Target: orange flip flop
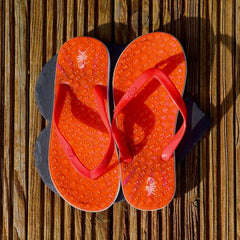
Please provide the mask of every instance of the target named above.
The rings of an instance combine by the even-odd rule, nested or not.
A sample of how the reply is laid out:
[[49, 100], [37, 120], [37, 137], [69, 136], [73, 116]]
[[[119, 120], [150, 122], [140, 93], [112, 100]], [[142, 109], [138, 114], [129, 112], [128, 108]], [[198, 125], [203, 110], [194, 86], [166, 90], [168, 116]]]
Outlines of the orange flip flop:
[[[166, 33], [157, 32], [144, 35], [138, 38], [129, 44], [120, 57], [115, 68], [113, 80], [113, 87], [115, 110], [112, 125], [112, 130], [120, 152], [121, 172], [121, 177], [123, 192], [127, 201], [133, 206], [138, 209], [145, 210], [157, 210], [167, 205], [173, 198], [175, 191], [175, 170], [174, 151], [181, 140], [185, 132], [187, 114], [185, 105], [181, 95], [184, 91], [186, 76], [186, 61], [184, 52], [182, 47], [178, 40], [171, 35]], [[178, 111], [183, 115], [183, 124], [175, 136], [175, 127]]]
[[82, 210], [95, 212], [104, 210], [110, 206], [116, 199], [119, 189], [119, 165], [116, 153], [108, 115], [106, 112], [105, 98], [107, 97], [110, 61], [108, 51], [104, 45], [99, 41], [93, 38], [87, 37], [77, 37], [66, 42], [61, 48], [58, 56], [55, 81], [55, 95], [49, 149], [49, 167], [52, 180], [61, 197], [74, 207]]

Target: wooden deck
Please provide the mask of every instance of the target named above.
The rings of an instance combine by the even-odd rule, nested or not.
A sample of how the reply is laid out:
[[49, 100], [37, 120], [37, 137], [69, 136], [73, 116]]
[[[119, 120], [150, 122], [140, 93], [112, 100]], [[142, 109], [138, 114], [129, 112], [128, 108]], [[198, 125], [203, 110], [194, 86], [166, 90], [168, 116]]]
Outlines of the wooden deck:
[[[222, 239], [227, 240], [240, 239], [240, 95], [240, 1], [196, 0], [140, 0], [136, 1], [82, 0], [1, 0], [0, 4], [0, 64], [1, 68], [0, 81], [0, 157], [1, 161], [0, 174], [0, 239], [98, 239], [102, 240], [109, 239]], [[188, 66], [187, 90], [211, 119], [211, 129], [182, 163], [177, 165], [177, 191], [173, 202], [163, 210], [150, 212], [137, 211], [126, 203], [117, 203], [110, 209], [101, 213], [85, 213], [72, 208], [46, 187], [41, 180], [35, 167], [35, 160], [33, 154], [36, 138], [47, 123], [43, 120], [36, 106], [34, 90], [37, 79], [43, 65], [55, 54], [66, 40], [75, 36], [90, 35], [105, 41], [120, 44], [127, 44], [139, 35], [153, 31], [165, 31], [173, 34], [179, 38], [187, 54]]]

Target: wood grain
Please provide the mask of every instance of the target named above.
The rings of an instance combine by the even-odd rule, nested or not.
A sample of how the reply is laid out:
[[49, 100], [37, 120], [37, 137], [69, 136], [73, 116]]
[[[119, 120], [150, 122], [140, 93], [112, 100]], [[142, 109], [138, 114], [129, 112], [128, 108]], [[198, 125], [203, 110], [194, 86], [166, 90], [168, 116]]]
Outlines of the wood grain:
[[130, 217], [129, 215], [129, 224], [130, 228], [129, 232], [130, 231], [129, 236], [131, 240], [137, 240], [139, 231], [139, 218], [138, 216], [140, 215], [140, 211], [130, 206], [129, 213]]
[[3, 128], [4, 132], [1, 134], [1, 138], [3, 138], [3, 159], [1, 167], [2, 177], [2, 208], [3, 210], [1, 222], [2, 228], [1, 235], [2, 233], [2, 239], [12, 239], [13, 221], [12, 217], [13, 211], [12, 200], [13, 196], [13, 192], [12, 188], [13, 184], [13, 178], [11, 177], [11, 173], [13, 169], [13, 159], [14, 161], [13, 151], [14, 147], [13, 140], [14, 127], [13, 122], [13, 98], [14, 82], [14, 54], [13, 56], [14, 48], [14, 29], [13, 24], [14, 16], [13, 7], [14, 1], [10, 1], [2, 5], [2, 15], [3, 19], [1, 28], [3, 31], [1, 32], [2, 36], [1, 40], [3, 44], [1, 46], [2, 66], [4, 66], [1, 72], [3, 73], [1, 77], [1, 98], [3, 102], [3, 111], [0, 113], [3, 114]]
[[151, 234], [150, 239], [154, 239], [158, 240], [160, 235], [159, 224], [160, 219], [159, 218], [159, 211], [155, 211], [151, 212], [151, 217], [150, 221], [151, 229]]
[[105, 211], [97, 213], [96, 212], [96, 217], [95, 221], [96, 225], [96, 239], [98, 240], [105, 239], [109, 239], [111, 236], [110, 219], [110, 214], [111, 214], [110, 210], [105, 210]]
[[145, 211], [141, 211], [141, 216], [140, 214], [141, 220], [141, 230], [140, 235], [142, 239], [150, 239], [151, 227], [150, 223], [149, 225], [150, 217], [149, 219], [150, 212]]
[[[198, 145], [196, 145], [192, 151], [187, 157], [185, 163], [185, 178], [186, 190], [184, 208], [185, 217], [186, 221], [184, 223], [184, 235], [186, 239], [197, 239], [199, 235], [199, 211], [198, 200], [199, 198], [197, 186], [199, 181], [199, 166]], [[188, 66], [190, 66], [188, 71], [187, 84], [187, 91], [189, 91], [194, 100], [198, 101], [199, 91], [199, 50], [199, 32], [198, 28], [199, 24], [199, 20], [195, 17], [198, 13], [198, 5], [199, 1], [190, 1], [185, 4], [185, 13], [188, 17], [184, 23], [186, 29], [188, 29], [183, 36], [186, 42], [185, 45], [185, 49], [188, 61]]]
[[85, 234], [84, 238], [87, 239], [95, 239], [96, 237], [95, 225], [96, 223], [96, 215], [97, 214], [93, 213], [86, 212], [85, 217]]
[[[129, 232], [129, 228], [132, 226], [129, 226], [129, 218], [128, 211], [129, 213], [129, 208], [128, 204], [124, 201], [124, 202], [115, 203], [113, 207], [113, 239], [130, 239]], [[136, 238], [136, 235], [135, 236]]]
[[67, 13], [65, 13], [66, 17], [66, 35], [67, 39], [66, 40], [70, 39], [74, 37], [74, 23], [75, 11], [74, 0], [70, 0], [67, 2], [67, 6], [65, 6], [67, 9]]
[[206, 21], [210, 20], [210, 27], [212, 27], [213, 34], [210, 34], [209, 39], [209, 46], [210, 56], [208, 55], [210, 59], [209, 63], [211, 68], [210, 69], [209, 87], [210, 89], [209, 95], [210, 111], [210, 119], [216, 123], [214, 125], [212, 122], [212, 127], [210, 132], [209, 147], [209, 160], [207, 163], [207, 170], [206, 175], [208, 179], [208, 184], [206, 187], [207, 190], [208, 188], [207, 203], [205, 211], [207, 221], [205, 222], [207, 237], [209, 238], [216, 239], [220, 239], [220, 234], [221, 228], [218, 219], [220, 219], [219, 212], [221, 208], [220, 199], [219, 188], [216, 187], [218, 182], [220, 181], [219, 176], [219, 163], [220, 159], [218, 148], [219, 150], [219, 126], [217, 109], [218, 103], [218, 90], [219, 64], [219, 46], [216, 37], [218, 29], [218, 14], [217, 12], [218, 8], [217, 1], [210, 1], [207, 7], [208, 9]]
[[84, 11], [85, 9], [84, 4], [84, 0], [77, 0], [76, 3], [76, 5], [74, 6], [76, 10], [76, 16], [74, 25], [74, 29], [76, 26], [77, 32], [77, 36], [80, 36], [84, 35]]
[[[4, 47], [4, 25], [2, 22], [4, 18], [5, 21], [4, 16], [1, 18], [0, 19], [0, 50], [1, 48], [0, 55], [0, 64], [1, 68], [0, 73], [1, 71], [0, 80], [0, 126], [0, 159], [3, 160], [4, 158], [4, 146], [3, 142], [4, 136], [4, 96], [3, 92], [4, 88], [4, 81], [3, 77], [4, 73], [4, 63], [3, 59]], [[0, 174], [0, 195], [1, 197], [0, 200], [2, 204], [3, 194], [3, 170], [1, 167]], [[3, 207], [1, 203], [0, 206], [0, 219], [3, 219]], [[0, 2], [0, 12], [3, 13], [3, 4], [4, 3]], [[3, 226], [0, 230], [0, 236], [4, 235], [3, 234]]]
[[27, 150], [28, 142], [27, 144], [28, 126], [28, 103], [27, 105], [28, 95], [25, 89], [27, 88], [27, 83], [29, 79], [28, 72], [28, 56], [27, 47], [28, 41], [26, 41], [28, 28], [28, 1], [14, 1], [15, 17], [15, 81], [14, 104], [14, 192], [13, 192], [15, 203], [13, 207], [13, 211], [14, 219], [13, 223], [14, 227], [13, 234], [13, 238], [25, 239], [27, 235], [26, 231], [27, 227], [26, 215], [27, 211], [27, 166], [28, 154]]
[[[0, 239], [135, 239], [240, 239], [240, 140], [240, 69], [240, 4], [238, 0], [229, 1], [205, 0], [201, 1], [193, 0], [140, 0], [136, 1], [118, 0], [111, 1], [83, 0], [22, 0], [0, 1], [0, 63], [1, 67], [0, 84], [0, 157], [1, 161], [0, 176], [0, 205]], [[187, 91], [211, 119], [211, 128], [183, 162], [177, 164], [177, 178], [176, 195], [171, 204], [162, 210], [150, 212], [142, 212], [131, 207], [125, 202], [115, 203], [110, 209], [100, 213], [86, 213], [72, 208], [57, 195], [52, 193], [42, 182], [36, 168], [33, 154], [37, 136], [48, 123], [40, 116], [35, 100], [35, 85], [43, 65], [58, 52], [64, 42], [75, 36], [89, 35], [105, 42], [127, 44], [138, 36], [152, 31], [166, 31], [178, 37], [186, 52], [188, 63]]]
[[235, 60], [234, 70], [235, 74], [235, 94], [236, 98], [235, 105], [235, 158], [236, 166], [235, 171], [236, 179], [235, 188], [236, 196], [235, 201], [236, 206], [235, 213], [236, 217], [235, 222], [236, 229], [235, 230], [235, 237], [236, 239], [240, 239], [240, 188], [239, 190], [240, 182], [240, 67], [239, 69], [240, 63], [240, 2], [236, 0], [235, 7], [235, 18], [234, 22], [236, 26], [235, 27]]
[[85, 231], [84, 233], [85, 227], [85, 213], [78, 210], [75, 210], [74, 213], [74, 239], [79, 240], [84, 239], [84, 237]]
[[41, 116], [37, 108], [35, 101], [35, 87], [37, 79], [42, 67], [43, 57], [42, 51], [43, 47], [42, 30], [43, 32], [43, 7], [42, 2], [34, 1], [34, 0], [30, 2], [30, 58], [30, 68], [29, 95], [28, 103], [29, 107], [29, 141], [28, 145], [29, 147], [28, 152], [29, 156], [28, 163], [28, 208], [27, 215], [28, 213], [27, 239], [43, 239], [43, 230], [42, 232], [43, 224], [43, 211], [41, 198], [42, 194], [42, 184], [38, 173], [35, 166], [35, 160], [33, 154], [35, 144], [37, 137], [41, 130], [42, 120]]
[[[46, 23], [46, 29], [45, 27], [46, 35], [46, 58], [44, 59], [44, 63], [50, 60], [54, 54], [54, 44], [55, 46], [54, 37], [54, 2], [53, 0], [49, 0], [46, 2], [45, 11], [45, 15], [47, 20]], [[43, 238], [46, 239], [53, 239], [53, 231], [54, 219], [53, 214], [54, 208], [53, 203], [54, 199], [54, 195], [49, 188], [45, 185], [44, 188], [44, 226], [48, 226], [44, 228], [44, 234]], [[47, 123], [49, 122], [45, 121], [45, 125], [49, 124]]]
[[220, 119], [221, 117], [220, 126], [221, 136], [220, 145], [221, 167], [221, 211], [221, 237], [227, 239], [234, 239], [234, 230], [232, 227], [234, 224], [234, 200], [232, 197], [234, 194], [234, 182], [235, 178], [234, 171], [234, 131], [233, 124], [234, 120], [233, 115], [233, 70], [231, 61], [232, 61], [233, 44], [232, 39], [228, 37], [231, 36], [233, 32], [232, 25], [232, 20], [230, 17], [233, 13], [233, 8], [232, 3], [227, 1], [224, 5], [220, 5], [220, 37], [221, 41], [220, 50], [220, 97]]
[[132, 30], [131, 23], [131, 1], [119, 0], [115, 0], [114, 3], [114, 40], [116, 44], [120, 44], [125, 45], [129, 42], [131, 41], [131, 35], [136, 35], [136, 31], [135, 33], [133, 28]]
[[160, 4], [158, 0], [152, 0], [152, 10], [151, 8], [152, 14], [152, 24], [151, 28], [153, 32], [157, 30], [159, 30], [160, 22]]
[[[210, 65], [208, 60], [208, 51], [209, 39], [201, 37], [206, 35], [210, 30], [206, 20], [207, 13], [207, 9], [206, 2], [202, 2], [200, 5], [200, 18], [201, 16], [200, 25], [200, 50], [201, 48], [200, 57], [200, 77], [199, 75], [200, 87], [199, 92], [203, 94], [200, 95], [200, 103], [202, 108], [205, 112], [209, 113], [209, 75], [210, 69], [209, 71]], [[208, 194], [206, 190], [208, 187], [208, 167], [211, 163], [209, 154], [209, 150], [208, 146], [209, 142], [209, 131], [205, 136], [200, 143], [200, 150], [199, 154], [200, 162], [199, 167], [200, 165], [200, 183], [199, 185], [200, 201], [199, 205], [200, 209], [200, 220], [199, 218], [200, 226], [200, 234], [199, 239], [206, 239], [206, 234], [204, 234], [208, 232], [207, 226], [208, 227], [207, 221], [208, 209], [212, 209], [212, 202], [208, 203]], [[209, 211], [209, 216], [213, 221], [212, 212], [213, 211]], [[209, 204], [207, 208], [205, 203]], [[212, 170], [212, 164], [210, 168]], [[207, 64], [205, 64], [207, 60]]]
[[96, 10], [99, 10], [95, 7], [95, 3], [98, 4], [98, 1], [95, 2], [95, 0], [89, 0], [85, 6], [86, 6], [86, 9], [87, 15], [85, 15], [85, 21], [87, 24], [87, 32], [90, 36], [94, 36], [94, 35], [96, 31], [95, 26], [96, 26], [96, 22], [98, 11]]
[[112, 42], [113, 35], [112, 28], [113, 22], [112, 24], [113, 12], [113, 1], [109, 0], [101, 0], [99, 1], [98, 2], [98, 17], [96, 25], [97, 25], [97, 31], [95, 36], [99, 39], [104, 42]]

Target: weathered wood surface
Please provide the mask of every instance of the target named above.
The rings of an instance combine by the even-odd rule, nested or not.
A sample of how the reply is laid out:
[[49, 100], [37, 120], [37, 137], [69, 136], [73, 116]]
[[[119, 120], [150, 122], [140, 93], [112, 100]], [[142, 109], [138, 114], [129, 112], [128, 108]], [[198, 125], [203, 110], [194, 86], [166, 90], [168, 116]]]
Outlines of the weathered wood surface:
[[[135, 239], [240, 239], [240, 95], [240, 1], [194, 0], [149, 0], [128, 1], [118, 0], [100, 0], [2, 0], [0, 4], [0, 64], [1, 68], [0, 81], [0, 157], [1, 161], [0, 174], [0, 239]], [[33, 152], [36, 139], [39, 133], [47, 124], [37, 109], [34, 92], [37, 79], [42, 67], [60, 48], [66, 40], [75, 36], [88, 35], [98, 38], [103, 41], [125, 45], [138, 36], [151, 31], [165, 31], [173, 34], [179, 38], [186, 52], [188, 64], [187, 90], [210, 118], [212, 123], [210, 130], [182, 163], [177, 165], [177, 183], [176, 196], [170, 205], [160, 211], [142, 212], [134, 209], [125, 202], [115, 204], [107, 211], [95, 214], [82, 212], [71, 207], [46, 187], [42, 182], [35, 167]]]

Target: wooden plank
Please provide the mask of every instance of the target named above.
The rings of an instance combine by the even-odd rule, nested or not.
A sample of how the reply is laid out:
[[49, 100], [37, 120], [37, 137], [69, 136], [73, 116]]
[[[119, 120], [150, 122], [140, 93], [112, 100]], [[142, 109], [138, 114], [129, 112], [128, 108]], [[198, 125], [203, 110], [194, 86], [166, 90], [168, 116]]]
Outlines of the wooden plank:
[[236, 239], [240, 239], [240, 187], [239, 189], [240, 183], [240, 67], [239, 69], [240, 63], [240, 2], [236, 0], [235, 5], [236, 12], [235, 15], [235, 41], [236, 39], [235, 46], [235, 85], [236, 83], [235, 90], [235, 97], [236, 95], [235, 106], [236, 110], [235, 114], [235, 144], [236, 150], [235, 154], [236, 158], [235, 160], [236, 164], [236, 168], [235, 172], [236, 178], [235, 188], [236, 194], [236, 210], [235, 208], [236, 216], [236, 224], [233, 226], [236, 226], [236, 230], [235, 228], [236, 233], [235, 237]]
[[172, 32], [179, 40], [182, 40], [182, 34], [181, 27], [182, 27], [181, 20], [182, 22], [181, 17], [183, 9], [183, 5], [182, 0], [173, 0], [172, 3], [172, 14], [171, 18]]
[[63, 24], [66, 24], [64, 15], [65, 13], [65, 9], [64, 0], [58, 0], [57, 3], [57, 30], [56, 28], [57, 34], [57, 51], [58, 53], [60, 49], [63, 44], [66, 40], [66, 35], [65, 28], [66, 30], [66, 25]]
[[66, 202], [64, 202], [64, 239], [70, 239], [71, 237], [72, 231], [74, 231], [74, 225], [72, 223], [72, 207]]
[[177, 171], [176, 171], [178, 179], [176, 189], [176, 195], [174, 199], [172, 204], [173, 204], [172, 223], [172, 230], [171, 228], [172, 234], [172, 238], [178, 240], [176, 239], [181, 239], [182, 234], [183, 230], [182, 227], [183, 223], [182, 223], [184, 220], [182, 216], [183, 215], [182, 210], [182, 202], [183, 202], [181, 198], [181, 188], [182, 188], [180, 180], [179, 180], [181, 176], [181, 170], [180, 166], [177, 166]]
[[74, 239], [79, 240], [80, 240], [84, 239], [85, 231], [85, 226], [84, 228], [85, 222], [85, 213], [83, 213], [80, 211], [75, 209], [74, 214], [74, 224], [75, 230], [74, 232], [75, 236], [74, 234]]
[[152, 0], [152, 11], [151, 9], [152, 13], [152, 30], [153, 32], [159, 30], [160, 24], [160, 5], [159, 0]]
[[53, 239], [61, 239], [61, 238], [63, 234], [63, 230], [64, 230], [62, 226], [63, 225], [62, 220], [62, 215], [63, 203], [61, 197], [56, 194], [54, 196], [54, 220]]
[[56, 23], [56, 19], [54, 19], [54, 0], [47, 0], [46, 7], [46, 28], [46, 62], [50, 60], [53, 56], [55, 54], [54, 50], [55, 44], [54, 40], [56, 39], [56, 36], [53, 35], [55, 34], [54, 30], [56, 26], [54, 26]]
[[150, 8], [151, 4], [150, 4], [151, 2], [147, 0], [142, 0], [142, 10], [141, 25], [142, 27], [141, 34], [145, 34], [149, 33], [150, 29], [149, 26], [150, 28], [150, 19], [152, 10]]
[[67, 16], [65, 16], [66, 18], [66, 29], [67, 27], [66, 31], [67, 39], [65, 40], [67, 40], [74, 37], [74, 12], [75, 8], [74, 4], [74, 0], [70, 0], [67, 2], [67, 6], [64, 7], [67, 7]]
[[[202, 141], [201, 139], [200, 150], [200, 178], [202, 181], [200, 184], [200, 239], [218, 239], [220, 230], [218, 222], [219, 214], [219, 198], [218, 200], [219, 192], [219, 171], [218, 173], [219, 165], [219, 137], [218, 132], [219, 125], [217, 121], [218, 117], [218, 109], [217, 111], [218, 98], [217, 85], [218, 67], [219, 55], [218, 57], [217, 39], [216, 37], [218, 24], [217, 19], [217, 1], [206, 2], [201, 4], [200, 15], [202, 19], [209, 19], [209, 21], [202, 20], [200, 27], [201, 34], [200, 49], [202, 49], [200, 56], [200, 90], [201, 94], [200, 99], [202, 108], [206, 112], [210, 112], [210, 117], [212, 120], [212, 125], [210, 133], [206, 135]], [[205, 39], [204, 36], [208, 36]]]
[[[0, 12], [2, 17], [0, 19], [0, 67], [1, 65], [0, 72], [0, 121], [0, 159], [4, 161], [4, 70], [5, 64], [3, 58], [4, 60], [4, 26], [3, 22], [5, 19], [4, 9], [3, 2], [0, 2]], [[3, 201], [2, 203], [3, 197], [3, 170], [1, 167], [0, 172], [0, 197], [0, 222], [3, 227]], [[2, 238], [3, 234], [3, 228], [0, 228], [0, 238]]]
[[77, 31], [77, 36], [81, 36], [84, 35], [84, 9], [85, 11], [84, 4], [84, 0], [76, 0], [77, 7], [76, 20], [74, 26], [76, 25]]
[[95, 239], [96, 237], [95, 224], [96, 222], [96, 214], [94, 213], [86, 212], [85, 215], [85, 239]]
[[135, 38], [136, 34], [132, 28], [131, 25], [131, 1], [121, 0], [115, 0], [114, 3], [114, 40], [116, 44], [126, 45], [131, 39], [128, 37]]
[[[199, 239], [199, 232], [198, 223], [199, 218], [198, 203], [198, 193], [199, 171], [198, 145], [196, 145], [186, 159], [185, 164], [186, 187], [185, 192], [186, 192], [184, 202], [185, 211], [184, 228], [184, 237], [187, 239]], [[188, 64], [191, 68], [188, 68], [187, 89], [191, 94], [193, 98], [197, 100], [199, 95], [199, 78], [198, 80], [199, 72], [199, 66], [198, 62], [199, 56], [199, 33], [198, 29], [199, 25], [198, 18], [198, 5], [199, 1], [187, 1], [185, 4], [185, 12], [186, 20], [184, 26], [186, 30], [184, 35], [185, 41], [185, 51], [187, 56]]]
[[[198, 177], [196, 173], [197, 170], [199, 169], [196, 161], [193, 161], [195, 155], [195, 159], [199, 159], [196, 157], [198, 148], [195, 148], [192, 152], [187, 158], [186, 160], [188, 163], [191, 162], [191, 164], [186, 164], [186, 174], [188, 179], [186, 181], [186, 186], [187, 192], [185, 195], [185, 204], [184, 214], [185, 212], [184, 231], [185, 231], [184, 235], [186, 239], [198, 239], [199, 237], [198, 220], [199, 222], [198, 209], [198, 194], [197, 187], [191, 186], [190, 187], [190, 183], [195, 183], [195, 181], [194, 177], [196, 178]], [[192, 169], [193, 177], [191, 177], [190, 172], [191, 171], [190, 167], [191, 165]], [[192, 180], [193, 182], [190, 181]]]
[[26, 173], [27, 173], [26, 165], [27, 167], [27, 156], [28, 154], [27, 149], [28, 117], [27, 100], [27, 95], [26, 90], [28, 78], [27, 71], [28, 54], [27, 49], [27, 43], [26, 39], [27, 35], [28, 2], [26, 1], [14, 1], [15, 19], [15, 82], [14, 105], [14, 190], [13, 195], [14, 193], [13, 217], [14, 215], [13, 224], [13, 238], [20, 239], [25, 239], [27, 234], [26, 233], [27, 225], [26, 227], [27, 199], [27, 183], [26, 181], [27, 177]]
[[11, 57], [14, 51], [14, 30], [12, 22], [14, 17], [13, 8], [14, 1], [7, 1], [4, 5], [2, 1], [2, 12], [4, 19], [3, 19], [5, 24], [2, 23], [3, 30], [2, 34], [4, 34], [1, 39], [3, 39], [4, 43], [5, 44], [1, 45], [2, 49], [1, 53], [5, 53], [4, 54], [1, 59], [5, 62], [0, 66], [4, 66], [3, 73], [1, 77], [1, 81], [5, 81], [1, 85], [1, 91], [3, 86], [4, 93], [1, 92], [1, 99], [3, 100], [4, 108], [3, 143], [4, 147], [2, 168], [2, 207], [3, 211], [2, 218], [2, 239], [11, 239], [13, 235], [12, 236], [13, 222], [13, 215], [12, 217], [13, 209], [12, 205], [13, 189], [13, 183], [11, 175], [13, 167], [13, 158], [14, 160], [13, 151], [14, 146], [13, 141], [13, 98], [14, 72], [14, 58]]
[[128, 203], [124, 201], [124, 202], [115, 203], [113, 206], [113, 239], [119, 240], [122, 239], [129, 239], [129, 221], [128, 217], [129, 207]]
[[129, 231], [130, 239], [133, 240], [137, 240], [138, 238], [138, 223], [140, 219], [138, 217], [140, 211], [139, 211], [134, 208], [130, 206], [129, 211], [129, 223], [130, 227]]
[[217, 78], [218, 74], [218, 65], [219, 61], [217, 41], [216, 37], [218, 24], [217, 9], [217, 5], [218, 1], [213, 0], [213, 1], [208, 2], [208, 9], [207, 16], [210, 20], [210, 25], [212, 28], [213, 34], [210, 34], [209, 45], [209, 50], [208, 57], [210, 60], [210, 67], [211, 65], [210, 74], [210, 94], [210, 119], [217, 119], [212, 124], [210, 135], [209, 144], [209, 148], [210, 156], [209, 154], [208, 179], [208, 201], [207, 203], [209, 208], [206, 212], [207, 216], [207, 221], [206, 223], [207, 231], [206, 231], [208, 238], [215, 239], [219, 238], [220, 227], [218, 223], [219, 215], [219, 208], [220, 204], [219, 197], [219, 189], [215, 186], [218, 186], [219, 177], [219, 140], [218, 142], [219, 136], [218, 134], [219, 130], [219, 125], [217, 121], [218, 117], [217, 104], [218, 106], [218, 91], [217, 93], [218, 85], [217, 86], [218, 80]]
[[150, 221], [151, 227], [151, 238], [149, 239], [154, 239], [158, 240], [160, 236], [159, 225], [159, 211], [155, 211], [151, 212], [151, 223]]
[[[131, 28], [135, 34], [135, 36], [137, 36], [141, 35], [142, 31], [142, 1], [137, 1], [131, 0], [131, 3], [129, 0], [128, 7], [128, 17], [127, 15], [128, 21], [128, 29], [130, 24], [131, 22]], [[132, 40], [134, 39], [130, 39], [128, 40]]]
[[234, 137], [233, 135], [234, 131], [233, 124], [234, 120], [233, 115], [233, 67], [232, 58], [233, 44], [231, 36], [233, 31], [232, 26], [232, 19], [233, 9], [232, 2], [226, 1], [220, 5], [221, 12], [220, 27], [220, 33], [222, 37], [221, 41], [220, 64], [220, 73], [221, 71], [220, 80], [220, 115], [221, 119], [220, 124], [220, 137], [221, 135], [220, 144], [221, 168], [221, 215], [221, 237], [225, 239], [234, 239], [234, 230], [232, 226], [234, 226], [234, 199], [231, 197], [234, 196]]
[[31, 133], [29, 136], [29, 155], [28, 184], [28, 236], [27, 234], [28, 239], [43, 239], [42, 222], [41, 193], [41, 182], [40, 177], [36, 169], [35, 164], [35, 160], [33, 154], [33, 150], [35, 146], [36, 139], [41, 130], [41, 123], [42, 125], [41, 116], [35, 102], [35, 87], [38, 76], [42, 68], [42, 52], [43, 42], [41, 37], [43, 28], [43, 6], [41, 2], [32, 0], [30, 4], [31, 8], [30, 21], [30, 72], [29, 95], [29, 132]]
[[[200, 87], [199, 91], [201, 92], [200, 99], [200, 104], [203, 110], [207, 113], [209, 113], [209, 84], [210, 80], [209, 78], [210, 68], [210, 64], [205, 63], [209, 61], [208, 50], [208, 45], [209, 39], [204, 38], [203, 36], [207, 36], [207, 32], [211, 32], [207, 23], [204, 19], [206, 19], [207, 9], [206, 2], [200, 2], [200, 18], [202, 19], [200, 22], [200, 50], [201, 48], [200, 55], [200, 75], [199, 79], [200, 83]], [[208, 132], [200, 142], [200, 184], [199, 188], [200, 198], [200, 234], [199, 238], [202, 240], [206, 239], [207, 227], [207, 221], [206, 221], [208, 213], [208, 207], [206, 206], [208, 201], [207, 188], [208, 190], [208, 178], [207, 180], [209, 161], [210, 157], [208, 148], [209, 144], [209, 134]], [[213, 213], [211, 204], [207, 206], [209, 206], [211, 210], [209, 214]], [[213, 219], [212, 214], [209, 218]], [[212, 170], [212, 164], [211, 167]]]
[[51, 190], [45, 185], [44, 188], [44, 218], [43, 239], [53, 239], [53, 226], [54, 222], [53, 213], [53, 194]]
[[[89, 0], [87, 1], [88, 5], [88, 10], [89, 11], [85, 12], [85, 19], [86, 19], [88, 24], [87, 25], [87, 31], [88, 35], [93, 36], [94, 38], [95, 32], [95, 28], [94, 28], [96, 24], [95, 22], [96, 22], [95, 18], [97, 17], [96, 14], [98, 13], [94, 11], [98, 8], [95, 7], [95, 1], [93, 0]], [[98, 4], [97, 0], [96, 3], [97, 4]]]
[[100, 1], [98, 1], [98, 10], [97, 29], [97, 35], [100, 40], [104, 42], [112, 42], [113, 38], [112, 26], [113, 12], [113, 1], [109, 0], [106, 1], [102, 0]]
[[[225, 63], [225, 70], [226, 68], [224, 79], [226, 82], [226, 87], [224, 99], [226, 102], [226, 110], [227, 114], [226, 123], [227, 126], [225, 130], [227, 134], [227, 146], [226, 153], [227, 151], [226, 159], [226, 163], [228, 166], [228, 214], [229, 222], [228, 229], [229, 227], [228, 235], [228, 239], [235, 239], [235, 228], [231, 227], [235, 225], [235, 200], [233, 196], [235, 195], [235, 161], [234, 156], [235, 158], [235, 153], [234, 142], [235, 138], [234, 133], [234, 125], [233, 125], [235, 118], [234, 111], [234, 107], [233, 107], [235, 99], [234, 98], [234, 89], [233, 91], [234, 83], [234, 76], [233, 67], [234, 63], [232, 55], [234, 49], [233, 34], [233, 29], [234, 29], [232, 16], [235, 10], [235, 5], [231, 2], [226, 2], [226, 6], [223, 6], [225, 22], [225, 29], [224, 31], [226, 36], [225, 45], [226, 56]], [[231, 81], [229, 81], [229, 76], [231, 76]]]
[[112, 235], [111, 236], [110, 219], [110, 214], [111, 214], [110, 210], [105, 210], [105, 211], [97, 213], [96, 214], [96, 221], [95, 219], [96, 225], [96, 239], [99, 240], [106, 239], [110, 239]]
[[[48, 0], [46, 4], [46, 8], [45, 12], [46, 16], [46, 44], [45, 42], [46, 48], [46, 57], [45, 62], [49, 61], [53, 56], [54, 54], [54, 26], [53, 28], [54, 22], [54, 0]], [[54, 220], [53, 213], [54, 209], [53, 202], [54, 200], [52, 191], [46, 186], [48, 185], [44, 185], [44, 235], [44, 239], [53, 239], [53, 230]], [[46, 125], [48, 124], [46, 120]]]
[[170, 211], [169, 206], [168, 206], [164, 207], [164, 208], [160, 210], [161, 216], [160, 214], [161, 218], [161, 221], [159, 222], [160, 228], [160, 238], [168, 240], [169, 238], [170, 233], [169, 224], [170, 221], [169, 216]]
[[167, 0], [169, 1], [163, 1], [162, 6], [162, 14], [161, 14], [162, 16], [161, 23], [163, 26], [163, 31], [167, 32], [171, 32], [171, 21], [172, 7], [171, 9], [172, 0]]
[[149, 236], [149, 233], [151, 233], [151, 227], [149, 230], [149, 226], [150, 228], [151, 226], [149, 222], [149, 216], [150, 212], [146, 211], [141, 211], [141, 231], [140, 233], [141, 239], [150, 239], [151, 236]]

